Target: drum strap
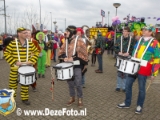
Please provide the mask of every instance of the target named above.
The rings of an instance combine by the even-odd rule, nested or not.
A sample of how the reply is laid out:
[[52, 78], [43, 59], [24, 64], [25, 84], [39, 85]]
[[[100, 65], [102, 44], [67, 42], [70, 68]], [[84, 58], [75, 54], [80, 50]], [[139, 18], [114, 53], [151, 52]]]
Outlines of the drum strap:
[[68, 39], [66, 39], [66, 57], [68, 57]]
[[[123, 36], [121, 36], [121, 53], [123, 50]], [[131, 35], [130, 38], [128, 46], [127, 52], [128, 54], [129, 50], [131, 43], [131, 37], [132, 39]]]
[[79, 36], [76, 36], [74, 47], [73, 52], [73, 57], [75, 54], [77, 42]]
[[[154, 39], [153, 37], [149, 42], [144, 51], [141, 57], [141, 61], [143, 57], [151, 43]], [[134, 58], [136, 58], [136, 54], [140, 44], [142, 39], [142, 37], [141, 37], [138, 43], [134, 54]]]
[[[75, 54], [77, 42], [79, 36], [76, 36], [75, 42], [73, 50], [73, 57]], [[66, 41], [66, 57], [68, 57], [68, 38]]]
[[[21, 62], [20, 57], [18, 45], [18, 43], [17, 39], [15, 39], [16, 43], [17, 51], [18, 57], [18, 61]], [[26, 40], [27, 42], [27, 54], [26, 63], [28, 60], [28, 50], [29, 44], [28, 43], [28, 39]]]

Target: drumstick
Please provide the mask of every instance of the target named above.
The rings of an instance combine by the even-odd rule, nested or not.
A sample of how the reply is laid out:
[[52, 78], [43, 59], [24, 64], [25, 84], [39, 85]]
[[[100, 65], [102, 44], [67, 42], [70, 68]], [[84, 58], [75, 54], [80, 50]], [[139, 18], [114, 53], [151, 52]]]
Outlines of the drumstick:
[[146, 92], [147, 92], [152, 82], [151, 80], [146, 90]]

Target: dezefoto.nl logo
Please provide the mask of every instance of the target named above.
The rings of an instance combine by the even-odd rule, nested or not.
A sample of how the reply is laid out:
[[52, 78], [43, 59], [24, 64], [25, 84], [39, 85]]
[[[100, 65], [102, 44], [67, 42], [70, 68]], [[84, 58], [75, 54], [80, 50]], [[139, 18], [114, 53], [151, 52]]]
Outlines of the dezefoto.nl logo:
[[49, 108], [45, 108], [45, 110], [22, 110], [21, 108], [17, 108], [17, 112], [16, 110], [17, 116], [25, 115], [23, 116], [65, 116], [63, 115], [72, 116], [87, 116], [87, 109], [85, 108], [80, 110], [76, 110], [72, 109], [63, 108], [60, 110], [50, 110]]

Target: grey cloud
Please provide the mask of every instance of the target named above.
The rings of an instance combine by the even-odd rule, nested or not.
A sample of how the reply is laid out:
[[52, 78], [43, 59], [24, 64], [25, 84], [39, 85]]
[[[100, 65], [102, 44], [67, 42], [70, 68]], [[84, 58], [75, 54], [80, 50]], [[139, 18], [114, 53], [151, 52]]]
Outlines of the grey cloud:
[[[121, 21], [123, 21], [123, 18], [127, 16], [126, 15], [130, 14], [139, 17], [160, 17], [159, 12], [160, 14], [159, 5], [160, 1], [158, 0], [107, 0], [59, 0], [55, 1], [49, 0], [41, 0], [42, 12], [42, 18], [46, 17], [47, 21], [49, 21], [48, 25], [47, 23], [46, 25], [49, 30], [50, 28], [50, 12], [52, 12], [53, 21], [55, 21], [55, 17], [59, 28], [64, 28], [64, 18], [68, 19], [67, 20], [67, 25], [72, 24], [76, 25], [77, 26], [87, 25], [91, 27], [95, 25], [95, 22], [103, 20], [100, 14], [101, 9], [105, 11], [106, 13], [106, 17], [104, 20], [105, 23], [107, 23], [108, 17], [107, 12], [110, 11], [110, 24], [112, 23], [111, 18], [115, 16], [115, 12], [116, 10], [113, 5], [114, 2], [119, 2], [122, 4], [121, 5], [118, 9], [118, 15]], [[39, 17], [39, 0], [26, 0], [28, 1], [20, 0], [7, 0], [6, 5], [10, 7], [7, 8], [7, 13], [11, 15], [12, 15], [15, 10], [17, 14], [19, 14], [20, 19], [21, 18], [23, 17], [24, 11], [27, 7], [28, 6], [33, 6]], [[154, 24], [158, 22], [157, 21], [152, 19], [150, 20], [146, 19], [146, 22]], [[0, 19], [3, 19], [3, 16], [0, 16]], [[1, 20], [0, 21], [4, 22], [5, 21]]]

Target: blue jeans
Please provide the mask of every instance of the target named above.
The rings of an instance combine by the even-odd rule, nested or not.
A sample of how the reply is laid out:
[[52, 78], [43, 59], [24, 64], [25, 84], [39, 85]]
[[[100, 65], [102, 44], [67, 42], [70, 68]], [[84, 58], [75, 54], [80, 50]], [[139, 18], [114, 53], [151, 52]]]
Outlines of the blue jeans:
[[85, 75], [82, 75], [82, 85], [85, 85]]
[[[117, 84], [116, 88], [122, 88], [124, 91], [126, 87], [126, 82], [127, 74], [119, 72], [118, 71], [117, 80]], [[122, 76], [123, 74], [123, 78]]]
[[99, 65], [98, 69], [102, 71], [103, 71], [103, 65], [102, 67], [103, 62], [102, 58], [102, 54], [97, 54], [98, 63]]
[[[144, 102], [146, 93], [146, 88], [145, 90], [147, 76], [139, 75], [138, 73], [138, 79], [139, 91], [137, 103], [137, 106], [139, 106], [143, 107]], [[127, 77], [126, 86], [126, 95], [125, 104], [126, 106], [130, 106], [131, 105], [132, 93], [132, 87], [133, 83], [136, 79], [133, 77], [129, 76]]]

